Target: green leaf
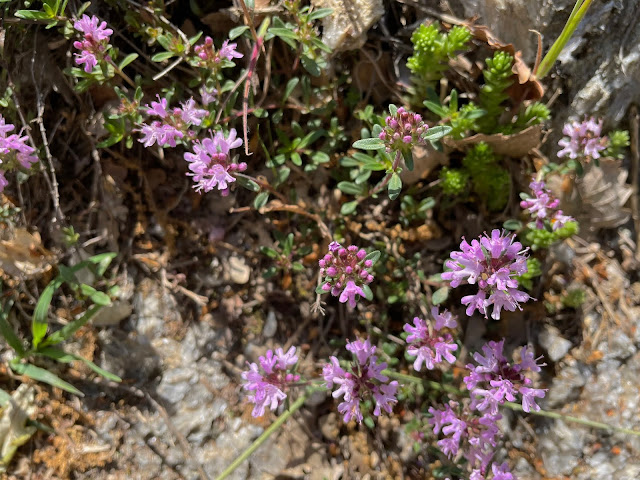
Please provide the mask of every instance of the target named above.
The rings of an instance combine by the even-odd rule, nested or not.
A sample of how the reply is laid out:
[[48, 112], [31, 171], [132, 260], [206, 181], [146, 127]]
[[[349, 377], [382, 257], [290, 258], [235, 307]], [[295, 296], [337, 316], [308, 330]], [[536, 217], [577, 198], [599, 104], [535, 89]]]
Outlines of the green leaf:
[[343, 192], [348, 194], [355, 195], [361, 195], [364, 193], [362, 187], [351, 182], [343, 181], [338, 183], [337, 188]]
[[118, 255], [114, 252], [106, 252], [104, 253], [95, 255], [88, 258], [85, 262], [89, 262], [97, 267], [97, 272], [98, 276], [103, 277], [112, 260]]
[[373, 299], [373, 293], [371, 289], [368, 285], [362, 285], [362, 287], [361, 287], [365, 294], [365, 298], [370, 301], [374, 300]]
[[445, 286], [440, 288], [433, 293], [432, 298], [432, 304], [435, 305], [439, 305], [446, 301], [448, 297], [450, 288]]
[[418, 210], [421, 212], [425, 212], [432, 209], [436, 204], [436, 200], [432, 197], [427, 197], [422, 202], [421, 200], [420, 205]]
[[402, 181], [397, 173], [393, 173], [390, 181], [388, 185], [388, 192], [390, 200], [395, 200], [399, 195], [402, 189]]
[[154, 54], [151, 59], [154, 62], [161, 62], [170, 58], [176, 55], [172, 52], [160, 52], [155, 54]]
[[306, 55], [301, 55], [301, 62], [303, 66], [312, 76], [317, 77], [321, 75], [321, 71], [320, 67], [316, 61]]
[[229, 35], [228, 36], [230, 40], [234, 40], [245, 32], [249, 30], [249, 27], [245, 25], [241, 26], [239, 26], [234, 28], [229, 31]]
[[428, 100], [423, 102], [424, 106], [428, 108], [431, 111], [442, 118], [449, 116], [449, 112], [444, 109], [440, 104], [430, 101], [429, 102]]
[[376, 250], [369, 253], [365, 256], [365, 261], [369, 260], [372, 262], [372, 266], [376, 264], [379, 259], [381, 255], [381, 251]]
[[123, 69], [134, 61], [138, 58], [138, 54], [136, 53], [132, 53], [128, 55], [120, 62], [120, 63], [118, 67], [121, 71]]
[[96, 291], [89, 296], [89, 297], [94, 304], [102, 306], [107, 306], [111, 305], [111, 298], [105, 293], [100, 291]]
[[81, 396], [85, 395], [75, 387], [61, 379], [56, 375], [44, 369], [28, 363], [23, 363], [11, 362], [10, 366], [13, 371], [18, 374], [27, 376], [35, 380], [49, 384], [55, 387], [60, 388], [66, 391]]
[[44, 347], [57, 344], [69, 338], [79, 329], [91, 320], [102, 307], [101, 305], [93, 305], [79, 318], [69, 323], [50, 335], [41, 343], [41, 347]]
[[202, 35], [203, 33], [204, 32], [200, 31], [198, 33], [193, 36], [189, 38], [188, 37], [188, 42], [190, 45], [194, 45], [199, 39]]
[[361, 139], [353, 143], [353, 147], [365, 150], [378, 150], [384, 148], [384, 143], [381, 139], [377, 138], [369, 138], [365, 139]]
[[368, 416], [364, 418], [364, 424], [371, 430], [375, 430], [375, 423], [372, 417]]
[[308, 21], [311, 21], [323, 18], [332, 14], [333, 13], [333, 9], [329, 8], [321, 8], [317, 10], [314, 10], [308, 17]]
[[297, 38], [297, 34], [290, 29], [286, 28], [270, 27], [269, 32], [281, 38], [286, 39], [291, 39], [296, 40]]
[[349, 215], [354, 212], [357, 208], [358, 204], [357, 200], [345, 203], [341, 206], [340, 214], [344, 215]]
[[293, 164], [299, 167], [302, 165], [302, 160], [300, 154], [297, 152], [292, 152], [290, 157]]
[[389, 105], [388, 109], [391, 116], [395, 116], [397, 113], [398, 108], [393, 104], [389, 104]]
[[24, 356], [25, 352], [22, 340], [19, 338], [10, 325], [8, 321], [8, 316], [12, 306], [13, 306], [13, 300], [9, 300], [4, 308], [0, 310], [0, 333], [5, 339], [11, 348], [13, 348], [20, 357]]
[[265, 206], [269, 198], [269, 192], [260, 192], [256, 197], [254, 200], [254, 207], [257, 211], [258, 210]]
[[278, 257], [278, 252], [274, 249], [269, 247], [263, 246], [259, 248], [261, 252], [262, 253], [268, 257], [274, 259]]
[[413, 155], [411, 150], [406, 150], [408, 151], [403, 151], [403, 154], [404, 162], [406, 166], [409, 171], [413, 171], [414, 165]]
[[33, 20], [46, 20], [51, 19], [51, 15], [44, 12], [33, 10], [18, 10], [15, 14], [16, 17], [24, 19]]
[[452, 127], [443, 125], [439, 125], [441, 126], [436, 126], [429, 128], [422, 138], [423, 138], [432, 142], [439, 140], [452, 131]]
[[260, 190], [260, 186], [254, 181], [247, 177], [243, 175], [237, 175], [236, 178], [238, 184], [243, 187], [251, 191], [255, 192], [259, 192]]
[[520, 230], [523, 226], [522, 222], [519, 221], [515, 219], [508, 219], [510, 220], [506, 220], [503, 224], [503, 226], [506, 230], [515, 231]]
[[283, 96], [282, 101], [284, 104], [298, 84], [300, 80], [298, 77], [293, 77], [287, 82]]
[[315, 292], [317, 294], [321, 295], [329, 292], [324, 290], [323, 289], [324, 281], [322, 284], [316, 287]]
[[320, 151], [317, 151], [312, 154], [311, 155], [311, 159], [314, 164], [319, 164], [326, 163], [330, 161], [330, 158], [328, 154], [324, 152]]
[[32, 340], [32, 345], [36, 349], [46, 334], [48, 325], [47, 316], [54, 292], [63, 284], [62, 278], [58, 277], [48, 284], [41, 294], [32, 316], [32, 321], [31, 330], [33, 339]]
[[38, 351], [37, 353], [64, 363], [70, 363], [74, 361], [79, 361], [84, 363], [95, 372], [104, 377], [115, 382], [121, 382], [122, 380], [120, 377], [105, 370], [98, 366], [93, 362], [78, 355], [67, 353], [60, 349], [53, 347], [47, 347]]

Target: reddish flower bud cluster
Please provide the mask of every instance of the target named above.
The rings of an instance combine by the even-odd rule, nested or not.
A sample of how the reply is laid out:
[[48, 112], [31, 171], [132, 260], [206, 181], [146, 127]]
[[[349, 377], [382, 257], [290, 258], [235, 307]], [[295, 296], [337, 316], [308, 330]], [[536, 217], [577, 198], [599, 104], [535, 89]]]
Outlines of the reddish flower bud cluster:
[[321, 275], [326, 276], [322, 288], [325, 292], [330, 292], [334, 296], [338, 296], [341, 303], [348, 302], [350, 307], [355, 307], [358, 296], [367, 296], [361, 286], [371, 283], [374, 277], [367, 269], [373, 266], [373, 261], [366, 259], [367, 252], [354, 245], [345, 248], [335, 241], [329, 245], [329, 252], [319, 262]]
[[392, 151], [409, 151], [412, 145], [426, 143], [421, 136], [427, 131], [429, 127], [422, 119], [421, 115], [408, 111], [401, 107], [397, 109], [396, 115], [391, 116], [387, 116], [385, 121], [386, 125], [383, 131], [379, 134], [379, 138], [385, 142], [386, 150], [389, 154]]

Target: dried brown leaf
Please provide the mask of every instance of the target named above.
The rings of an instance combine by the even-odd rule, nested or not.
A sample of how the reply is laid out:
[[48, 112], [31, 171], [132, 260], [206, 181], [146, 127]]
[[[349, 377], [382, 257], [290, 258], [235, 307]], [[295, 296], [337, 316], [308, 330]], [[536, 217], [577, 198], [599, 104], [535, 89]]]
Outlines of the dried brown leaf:
[[54, 258], [52, 253], [42, 247], [40, 237], [37, 232], [33, 234], [22, 228], [17, 228], [10, 233], [10, 238], [0, 241], [0, 269], [10, 276], [18, 276], [35, 277], [49, 270]]
[[446, 137], [443, 139], [443, 143], [452, 150], [465, 150], [470, 146], [474, 145], [480, 142], [484, 142], [491, 146], [494, 152], [499, 155], [503, 155], [517, 158], [525, 156], [540, 145], [542, 132], [542, 125], [534, 125], [514, 134], [509, 135], [501, 134], [477, 134], [460, 140], [456, 140]]

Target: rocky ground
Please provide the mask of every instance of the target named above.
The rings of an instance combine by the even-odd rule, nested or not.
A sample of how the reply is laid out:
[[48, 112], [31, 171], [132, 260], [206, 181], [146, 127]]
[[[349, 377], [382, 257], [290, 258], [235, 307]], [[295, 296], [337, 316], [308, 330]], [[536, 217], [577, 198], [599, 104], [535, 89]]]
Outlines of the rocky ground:
[[[55, 434], [40, 433], [19, 450], [6, 477], [13, 479], [214, 479], [267, 428], [273, 418], [254, 419], [240, 386], [240, 372], [267, 349], [299, 343], [305, 355], [302, 368], [312, 372], [332, 351], [329, 337], [336, 332], [349, 332], [355, 322], [337, 305], [330, 306], [325, 317], [311, 311], [312, 293], [302, 303], [289, 293], [284, 279], [267, 281], [260, 276], [262, 261], [256, 249], [271, 240], [250, 213], [228, 214], [232, 200], [207, 200], [207, 215], [186, 220], [188, 234], [178, 235], [168, 227], [167, 214], [185, 219], [193, 205], [147, 212], [148, 246], [133, 248], [122, 239], [139, 226], [121, 223], [149, 190], [164, 201], [174, 193], [159, 169], [148, 174], [144, 195], [139, 184], [127, 191], [122, 167], [105, 161], [103, 168], [115, 180], [105, 187], [102, 228], [107, 232], [109, 250], [121, 253], [116, 279], [121, 288], [118, 300], [77, 336], [77, 351], [124, 379], [121, 385], [89, 376], [81, 366], [64, 374], [87, 394], [83, 400], [37, 386], [38, 419], [54, 428]], [[553, 249], [546, 265], [546, 291], [535, 292], [540, 304], [558, 304], [558, 292], [583, 288], [587, 297], [579, 309], [560, 309], [551, 315], [542, 307], [511, 316], [497, 328], [475, 319], [465, 327], [465, 346], [474, 349], [489, 329], [507, 336], [512, 347], [531, 341], [544, 354], [548, 365], [539, 381], [549, 389], [542, 408], [629, 429], [640, 429], [640, 340], [639, 217], [634, 208], [638, 151], [634, 149], [625, 161], [605, 166], [576, 185], [577, 196], [563, 198], [581, 221], [581, 235]], [[375, 431], [342, 422], [331, 399], [319, 393], [228, 478], [237, 479], [329, 479], [428, 478], [429, 453], [413, 451], [414, 439], [405, 429], [415, 413], [408, 410], [380, 419]], [[632, 0], [596, 2], [560, 59], [547, 88], [554, 102], [554, 124], [542, 153], [553, 156], [560, 129], [568, 116], [601, 115], [609, 127], [618, 126], [637, 132], [632, 106], [640, 100], [640, 21], [640, 7]], [[640, 437], [598, 429], [565, 421], [506, 412], [502, 426], [508, 438], [501, 456], [510, 460], [519, 479], [632, 480], [640, 478]], [[461, 18], [477, 15], [503, 40], [514, 43], [530, 62], [535, 56], [535, 29], [543, 34], [545, 47], [557, 36], [573, 4], [569, 0], [530, 2], [515, 0], [451, 0], [442, 11], [438, 2], [420, 2], [429, 10]], [[457, 242], [444, 236], [427, 241], [429, 255], [441, 260]], [[295, 280], [298, 291], [313, 292], [313, 260], [304, 264], [311, 281]], [[180, 252], [169, 260], [160, 253], [169, 242]], [[313, 182], [322, 183], [329, 174], [318, 173]]]

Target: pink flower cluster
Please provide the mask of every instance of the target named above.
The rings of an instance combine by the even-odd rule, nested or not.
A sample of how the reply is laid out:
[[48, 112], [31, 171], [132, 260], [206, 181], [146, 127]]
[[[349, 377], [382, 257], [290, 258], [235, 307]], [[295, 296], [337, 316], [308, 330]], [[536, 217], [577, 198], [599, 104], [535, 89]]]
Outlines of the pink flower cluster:
[[367, 254], [365, 250], [353, 245], [345, 248], [335, 241], [329, 245], [329, 252], [319, 262], [321, 276], [325, 276], [321, 291], [330, 292], [334, 296], [338, 296], [341, 303], [348, 303], [351, 308], [355, 308], [357, 298], [367, 296], [362, 287], [372, 282], [374, 277], [367, 269], [373, 266], [372, 260], [366, 258]]
[[243, 389], [253, 393], [248, 396], [249, 401], [255, 404], [251, 415], [256, 418], [264, 415], [266, 407], [274, 411], [287, 397], [286, 390], [293, 382], [299, 381], [300, 376], [289, 372], [290, 368], [297, 363], [296, 347], [291, 347], [286, 353], [279, 347], [274, 354], [273, 350], [268, 350], [265, 355], [259, 357], [259, 365], [255, 363], [249, 363], [249, 370], [242, 373], [242, 377], [245, 382]]
[[229, 195], [229, 183], [235, 182], [235, 178], [230, 174], [236, 171], [244, 171], [247, 167], [246, 162], [236, 163], [231, 159], [230, 150], [242, 146], [242, 140], [237, 137], [236, 130], [232, 128], [226, 138], [221, 130], [217, 132], [210, 138], [206, 138], [202, 141], [196, 140], [193, 145], [193, 153], [187, 151], [183, 156], [188, 163], [191, 171], [188, 175], [193, 176], [196, 191], [208, 192], [217, 188], [223, 196]]
[[7, 124], [3, 116], [0, 113], [0, 191], [1, 193], [8, 184], [5, 175], [6, 172], [19, 166], [25, 169], [29, 169], [33, 163], [38, 162], [38, 158], [35, 154], [35, 149], [27, 144], [28, 137], [16, 133], [8, 134], [16, 128], [13, 124]]
[[[437, 443], [442, 452], [450, 458], [455, 458], [460, 452], [467, 459], [469, 466], [472, 471], [470, 478], [485, 479], [484, 475], [493, 457], [501, 433], [496, 423], [503, 417], [499, 414], [485, 413], [479, 416], [466, 407], [462, 407], [458, 402], [450, 401], [443, 409], [429, 408], [429, 413], [433, 416], [429, 420], [435, 435], [442, 433], [445, 437], [440, 439]], [[492, 469], [494, 473], [498, 469], [506, 471], [507, 464]]]
[[451, 287], [456, 288], [464, 282], [478, 285], [478, 292], [473, 295], [468, 295], [462, 298], [462, 304], [467, 305], [466, 314], [471, 316], [476, 309], [487, 318], [489, 306], [493, 305], [492, 318], [498, 320], [502, 309], [514, 312], [516, 308], [521, 309], [519, 303], [528, 301], [531, 297], [526, 293], [517, 289], [518, 285], [517, 277], [527, 272], [527, 249], [523, 249], [521, 243], [514, 241], [515, 235], [511, 236], [501, 233], [499, 229], [494, 229], [490, 237], [485, 233], [479, 240], [473, 239], [470, 245], [464, 238], [460, 245], [461, 251], [453, 251], [445, 264], [450, 270], [443, 273], [442, 278], [450, 281]]
[[407, 349], [408, 354], [416, 357], [413, 367], [416, 371], [420, 371], [423, 363], [428, 370], [434, 369], [436, 364], [445, 361], [453, 364], [457, 358], [451, 353], [456, 351], [458, 347], [454, 342], [453, 337], [448, 333], [440, 334], [439, 331], [444, 328], [455, 328], [457, 325], [456, 319], [451, 313], [446, 310], [441, 314], [437, 307], [433, 307], [431, 313], [435, 320], [435, 324], [429, 325], [423, 320], [418, 317], [413, 318], [414, 325], [404, 324], [404, 331], [409, 333], [406, 342], [410, 345]]
[[520, 206], [524, 209], [528, 209], [530, 214], [536, 221], [536, 228], [541, 229], [545, 227], [545, 220], [548, 220], [553, 230], [561, 229], [567, 222], [575, 220], [570, 216], [564, 215], [562, 210], [558, 209], [559, 204], [559, 200], [554, 198], [546, 187], [545, 183], [532, 181], [529, 186], [535, 196], [534, 198], [526, 198], [521, 201]]
[[107, 58], [106, 52], [109, 47], [109, 38], [113, 31], [107, 27], [107, 22], [101, 21], [95, 16], [90, 17], [86, 14], [74, 22], [74, 29], [83, 34], [83, 41], [74, 41], [74, 47], [82, 51], [75, 54], [75, 61], [78, 66], [84, 64], [84, 69], [86, 73], [91, 73], [100, 59]]
[[532, 352], [526, 347], [522, 349], [520, 362], [511, 365], [503, 355], [504, 340], [497, 342], [491, 341], [482, 347], [482, 355], [478, 351], [472, 356], [477, 365], [471, 364], [466, 365], [471, 374], [463, 379], [472, 397], [471, 407], [479, 411], [494, 414], [498, 413], [498, 406], [507, 401], [514, 402], [518, 393], [522, 396], [522, 407], [525, 412], [537, 411], [541, 408], [536, 404], [536, 398], [543, 398], [546, 390], [532, 388], [532, 380], [525, 376], [525, 372], [539, 372], [541, 366], [546, 365], [537, 363], [542, 357], [535, 359]]
[[209, 113], [206, 110], [197, 108], [195, 100], [191, 98], [185, 102], [181, 103], [181, 107], [177, 107], [172, 109], [168, 109], [168, 99], [157, 96], [158, 102], [152, 101], [150, 106], [144, 105], [145, 113], [159, 118], [161, 120], [154, 120], [149, 124], [145, 123], [141, 124], [140, 131], [143, 137], [139, 140], [146, 147], [150, 147], [156, 143], [162, 147], [168, 146], [175, 147], [178, 139], [182, 139], [186, 135], [189, 137], [195, 136], [193, 132], [188, 129], [192, 125], [200, 126], [203, 118]]
[[354, 360], [351, 364], [351, 368], [343, 369], [335, 356], [330, 357], [330, 363], [325, 365], [323, 369], [323, 376], [329, 389], [337, 388], [332, 394], [333, 398], [343, 397], [341, 402], [338, 406], [338, 410], [343, 416], [345, 422], [355, 419], [360, 424], [364, 418], [361, 409], [361, 402], [372, 397], [375, 404], [373, 414], [378, 417], [383, 410], [391, 414], [393, 406], [397, 401], [396, 396], [398, 385], [398, 381], [390, 381], [382, 372], [387, 366], [385, 362], [378, 363], [375, 354], [376, 349], [368, 339], [364, 341], [359, 340], [352, 342], [347, 342], [346, 349], [353, 354]]
[[586, 157], [594, 159], [599, 159], [601, 151], [607, 148], [608, 142], [607, 137], [601, 137], [602, 129], [602, 120], [596, 122], [593, 117], [580, 123], [574, 122], [565, 124], [563, 128], [563, 133], [566, 137], [560, 140], [558, 144], [564, 148], [558, 152], [558, 158], [569, 154], [569, 158], [574, 159], [579, 157]]
[[229, 39], [224, 41], [220, 49], [216, 51], [211, 37], [207, 36], [203, 44], [198, 45], [194, 48], [197, 58], [197, 65], [201, 67], [208, 67], [215, 71], [222, 66], [223, 59], [231, 62], [234, 58], [242, 58], [243, 54], [236, 51], [237, 45], [236, 43], [229, 43]]
[[395, 115], [386, 117], [384, 130], [379, 134], [379, 138], [385, 142], [387, 154], [393, 151], [409, 151], [412, 145], [425, 143], [422, 137], [429, 127], [422, 119], [421, 115], [405, 110], [404, 107], [399, 107]]

